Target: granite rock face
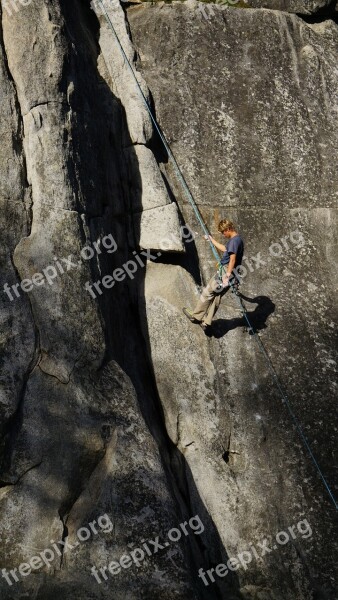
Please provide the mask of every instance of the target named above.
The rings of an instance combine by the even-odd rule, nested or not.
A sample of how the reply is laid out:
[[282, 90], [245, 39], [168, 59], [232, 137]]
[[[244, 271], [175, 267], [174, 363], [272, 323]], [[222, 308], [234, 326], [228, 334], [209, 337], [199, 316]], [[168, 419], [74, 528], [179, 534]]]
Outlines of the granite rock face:
[[[11, 14], [3, 8], [1, 34], [1, 168], [0, 189], [2, 242], [1, 247], [1, 353], [1, 474], [0, 478], [1, 562], [1, 598], [110, 598], [113, 587], [115, 598], [140, 598], [140, 588], [144, 596], [195, 598], [188, 565], [201, 551], [183, 540], [158, 557], [145, 555], [145, 560], [131, 565], [119, 574], [110, 572], [98, 581], [90, 568], [103, 568], [146, 540], [165, 535], [189, 515], [189, 508], [167, 474], [159, 447], [164, 431], [160, 417], [156, 442], [143, 419], [132, 382], [113, 359], [114, 348], [124, 346], [127, 328], [122, 321], [131, 322], [132, 299], [126, 283], [120, 283], [116, 295], [107, 289], [94, 298], [86, 282], [100, 281], [141, 249], [147, 249], [146, 236], [151, 236], [153, 246], [162, 242], [161, 232], [147, 232], [142, 222], [142, 212], [170, 209], [172, 229], [168, 248], [182, 251], [178, 211], [170, 200], [156, 160], [144, 145], [133, 151], [135, 143], [145, 144], [152, 132], [143, 111], [122, 102], [115, 89], [120, 66], [104, 61], [104, 29], [88, 3], [40, 2], [22, 6]], [[123, 307], [124, 318], [112, 317], [114, 302]], [[127, 35], [123, 11], [117, 3], [114, 9]], [[152, 181], [163, 198], [155, 205]]]
[[[235, 299], [227, 294], [209, 339], [183, 316], [181, 307], [197, 300], [200, 286], [215, 268], [196, 221], [155, 134], [153, 125], [109, 24], [114, 26], [146, 100], [153, 106], [208, 226], [214, 235], [219, 217], [233, 217], [246, 239], [247, 273], [242, 284], [245, 302], [328, 481], [334, 482], [334, 406], [336, 377], [334, 311], [336, 273], [337, 137], [335, 128], [337, 29], [332, 21], [309, 25], [294, 15], [268, 10], [228, 9], [213, 5], [205, 17], [198, 2], [123, 10], [118, 1], [38, 0], [12, 8], [3, 1], [0, 42], [1, 138], [0, 155], [1, 259], [0, 546], [0, 593], [4, 600], [156, 599], [301, 600], [333, 599], [333, 507], [290, 421], [265, 361], [245, 327]], [[199, 574], [242, 553], [242, 563], [206, 583]], [[274, 538], [279, 531], [289, 531], [289, 541], [273, 549]], [[263, 539], [273, 548], [261, 557]]]
[[[211, 233], [217, 237], [217, 222], [223, 217], [234, 219], [246, 242], [242, 294], [252, 322], [271, 359], [296, 414], [328, 480], [334, 485], [336, 367], [335, 297], [337, 288], [336, 241], [338, 187], [336, 169], [338, 142], [335, 118], [337, 103], [336, 60], [338, 49], [338, 29], [332, 21], [309, 25], [295, 15], [267, 10], [245, 10], [212, 6], [205, 19], [205, 5], [194, 3], [137, 7], [127, 10], [132, 34], [139, 56], [138, 67], [151, 89], [158, 118]], [[269, 364], [245, 326], [237, 299], [229, 295], [223, 300], [209, 341], [181, 314], [182, 305], [195, 305], [200, 277], [206, 282], [216, 267], [208, 246], [198, 235], [186, 257], [150, 267], [146, 273], [144, 323], [148, 330], [152, 362], [169, 434], [185, 456], [201, 497], [212, 515], [226, 554], [233, 556], [256, 540], [271, 536], [306, 516], [316, 532], [309, 540], [295, 540], [261, 562], [252, 561], [246, 570], [237, 570], [238, 592], [245, 598], [335, 598], [331, 582], [334, 551], [328, 539], [334, 535], [331, 523], [335, 510], [304, 447], [271, 376]], [[174, 186], [184, 218], [194, 232], [199, 229], [193, 211], [176, 180], [170, 161], [166, 171]], [[214, 371], [204, 354], [207, 342]], [[325, 565], [318, 569], [317, 560], [325, 554]]]

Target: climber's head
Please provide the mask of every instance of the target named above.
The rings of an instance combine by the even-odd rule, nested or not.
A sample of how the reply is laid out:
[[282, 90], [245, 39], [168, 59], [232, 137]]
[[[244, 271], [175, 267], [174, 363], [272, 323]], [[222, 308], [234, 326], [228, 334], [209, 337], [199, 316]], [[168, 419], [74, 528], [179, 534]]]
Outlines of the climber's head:
[[235, 232], [235, 226], [232, 221], [231, 221], [227, 219], [224, 219], [219, 222], [218, 229], [218, 231], [227, 237], [231, 237], [231, 234]]

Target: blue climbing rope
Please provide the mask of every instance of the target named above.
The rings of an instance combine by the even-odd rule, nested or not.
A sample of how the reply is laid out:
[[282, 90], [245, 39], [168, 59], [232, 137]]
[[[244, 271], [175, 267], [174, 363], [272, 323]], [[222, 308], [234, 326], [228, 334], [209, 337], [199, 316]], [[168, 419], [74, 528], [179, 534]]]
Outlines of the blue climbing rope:
[[[182, 172], [170, 148], [168, 143], [157, 122], [153, 114], [147, 99], [143, 92], [133, 68], [126, 54], [111, 20], [102, 1], [98, 0], [101, 6], [108, 24], [114, 36], [125, 62], [129, 69], [135, 81], [138, 90], [148, 112], [152, 122], [174, 167], [178, 180], [180, 181], [185, 194], [189, 202], [204, 233], [207, 237], [212, 251], [217, 261], [220, 262], [220, 256], [214, 245], [210, 239], [210, 235], [199, 210], [187, 184]], [[295, 426], [324, 485], [336, 509], [338, 509], [338, 504], [332, 491], [315, 457], [299, 421], [294, 413], [289, 400], [281, 384], [278, 376], [271, 360], [264, 346], [262, 341], [252, 326], [249, 319], [247, 311], [234, 285], [230, 284], [231, 290], [239, 303], [241, 312], [246, 322], [251, 333], [264, 357], [266, 358], [272, 377]]]

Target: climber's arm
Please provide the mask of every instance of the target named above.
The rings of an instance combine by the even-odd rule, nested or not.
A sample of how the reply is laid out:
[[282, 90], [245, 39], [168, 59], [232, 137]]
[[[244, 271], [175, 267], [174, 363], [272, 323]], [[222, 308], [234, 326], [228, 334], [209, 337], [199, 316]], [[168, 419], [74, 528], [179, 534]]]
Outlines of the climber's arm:
[[210, 234], [209, 236], [205, 236], [204, 235], [205, 239], [210, 239], [210, 240], [216, 248], [223, 252], [225, 252], [226, 248], [225, 245], [221, 244], [214, 239]]

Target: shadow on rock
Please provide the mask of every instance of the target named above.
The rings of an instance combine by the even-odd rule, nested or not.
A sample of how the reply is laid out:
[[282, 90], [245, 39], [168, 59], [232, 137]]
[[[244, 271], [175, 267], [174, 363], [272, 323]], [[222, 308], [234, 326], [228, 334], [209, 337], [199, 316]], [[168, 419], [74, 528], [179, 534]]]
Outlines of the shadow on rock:
[[[248, 311], [248, 319], [254, 332], [258, 332], [268, 327], [266, 322], [268, 318], [275, 310], [275, 305], [268, 296], [257, 296], [253, 298], [249, 298], [241, 293], [238, 295], [242, 302], [244, 300], [249, 303], [257, 304], [256, 308], [252, 311]], [[232, 319], [219, 319], [215, 320], [212, 326], [207, 334], [209, 337], [220, 338], [227, 334], [230, 331], [239, 327], [243, 327], [249, 330], [249, 326], [247, 321], [243, 315]], [[250, 329], [250, 334], [253, 334]], [[244, 302], [243, 304], [246, 309]]]

